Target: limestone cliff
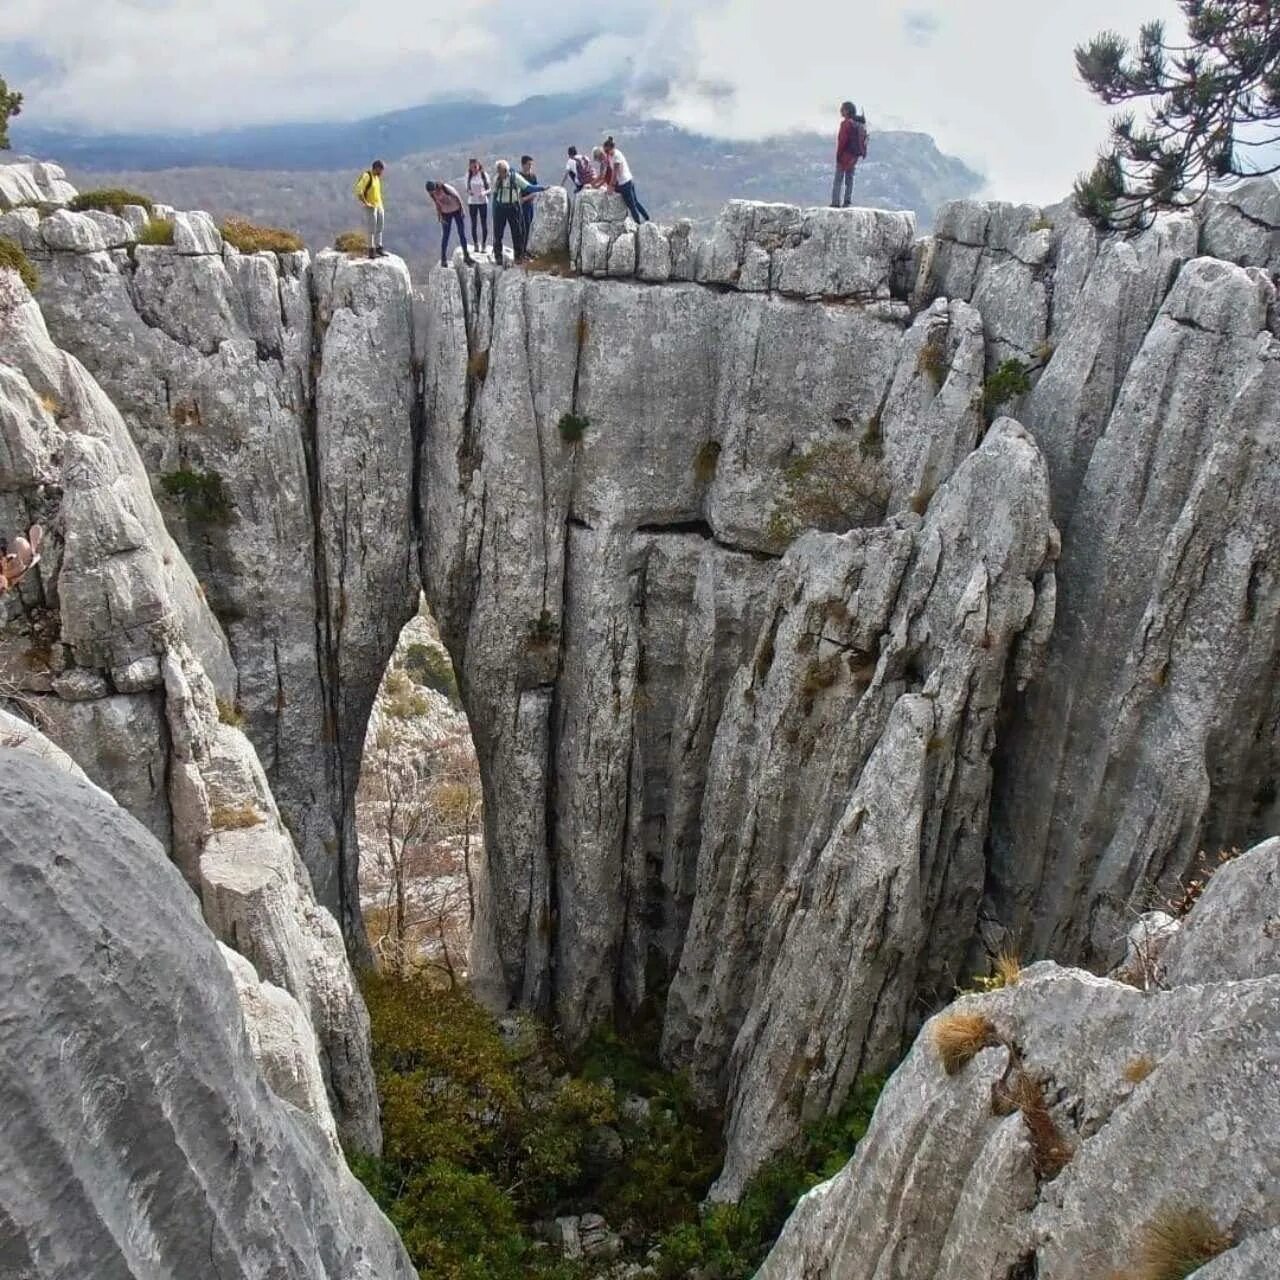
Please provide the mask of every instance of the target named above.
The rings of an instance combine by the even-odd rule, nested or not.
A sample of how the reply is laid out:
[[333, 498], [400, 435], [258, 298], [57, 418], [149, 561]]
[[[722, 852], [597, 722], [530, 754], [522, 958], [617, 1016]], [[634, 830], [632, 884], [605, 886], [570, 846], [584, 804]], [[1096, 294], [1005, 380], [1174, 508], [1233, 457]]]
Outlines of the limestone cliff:
[[[1277, 923], [1280, 841], [1271, 840], [1219, 871], [1175, 940], [1159, 986], [1149, 991], [1042, 962], [1001, 992], [965, 999], [929, 1024], [884, 1091], [864, 1142], [844, 1171], [803, 1198], [759, 1275], [761, 1280], [869, 1280], [873, 1277], [934, 1277], [938, 1280], [1073, 1280], [1077, 1277], [1132, 1274], [1152, 1224], [1198, 1215], [1213, 1225], [1219, 1256], [1196, 1277], [1260, 1277], [1277, 1273], [1280, 1208], [1272, 1191], [1280, 1175], [1280, 1091], [1273, 1085], [1280, 1067], [1280, 954]], [[991, 1042], [947, 1075], [934, 1041], [935, 1033], [958, 1014], [988, 1020]]]
[[152, 497], [149, 477], [118, 413], [82, 365], [51, 342], [37, 305], [9, 272], [0, 313], [0, 529], [19, 530], [41, 521], [48, 529], [40, 560], [0, 600], [0, 691], [46, 732], [97, 782], [149, 828], [198, 894], [209, 928], [295, 1001], [310, 1038], [306, 1047], [331, 1098], [340, 1134], [353, 1149], [377, 1151], [381, 1141], [369, 1054], [369, 1024], [335, 921], [314, 899], [308, 874], [283, 823], [260, 763], [228, 704], [216, 701], [213, 681], [235, 680], [226, 643], [188, 564], [170, 537]]
[[[184, 881], [155, 839], [101, 791], [21, 746], [0, 726], [0, 975], [6, 995], [0, 1030], [0, 1275], [55, 1280], [122, 1280], [144, 1276], [259, 1278], [266, 1275], [314, 1280], [411, 1280], [415, 1273], [393, 1229], [349, 1171], [322, 1124], [273, 1093], [250, 1052], [264, 1044], [258, 1025], [247, 1036], [235, 985]], [[251, 967], [237, 956], [237, 979], [259, 989]]]
[[536, 271], [434, 268], [416, 290], [400, 262], [237, 254], [202, 214], [178, 215], [172, 248], [137, 245], [136, 218], [15, 210], [0, 220], [36, 257], [50, 326], [116, 400], [230, 645], [229, 685], [318, 890], [360, 950], [351, 805], [369, 703], [421, 579], [458, 671], [485, 784], [486, 864], [478, 884], [474, 973], [488, 999], [551, 1011], [570, 1039], [660, 1000], [666, 1061], [690, 1069], [704, 1098], [727, 1104], [730, 1151], [718, 1194], [729, 1195], [805, 1121], [840, 1105], [853, 1076], [891, 1061], [922, 1016], [999, 946], [1105, 966], [1121, 954], [1130, 919], [1190, 868], [1198, 847], [1248, 843], [1276, 829], [1280, 662], [1274, 241], [1280, 200], [1269, 186], [1163, 218], [1133, 241], [1103, 241], [1067, 210], [966, 203], [943, 210], [934, 237], [916, 241], [911, 216], [732, 203], [712, 229], [633, 227], [615, 198], [592, 192], [538, 220], [547, 256]]

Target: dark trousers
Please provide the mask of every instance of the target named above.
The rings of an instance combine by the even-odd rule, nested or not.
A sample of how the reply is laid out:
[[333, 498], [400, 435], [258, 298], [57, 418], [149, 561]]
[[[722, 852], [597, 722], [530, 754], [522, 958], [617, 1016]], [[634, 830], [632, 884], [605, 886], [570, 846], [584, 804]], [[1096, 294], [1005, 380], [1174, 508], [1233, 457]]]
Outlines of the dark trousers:
[[843, 182], [843, 207], [849, 207], [851, 203], [852, 189], [854, 177], [854, 167], [846, 170], [837, 167], [833, 183], [831, 202], [832, 207], [841, 207], [840, 190]]
[[617, 192], [623, 199], [627, 206], [633, 220], [638, 223], [650, 220], [648, 213], [640, 202], [636, 194], [634, 181], [630, 181], [617, 187]]
[[488, 208], [487, 204], [470, 204], [470, 217], [472, 241], [476, 248], [482, 250], [486, 245], [488, 238]]
[[441, 265], [446, 264], [447, 254], [451, 231], [456, 227], [457, 235], [465, 256], [469, 256], [464, 221], [460, 210], [444, 216], [441, 251]]
[[524, 222], [521, 205], [517, 203], [494, 203], [494, 216], [493, 250], [495, 262], [501, 262], [505, 229], [510, 226], [513, 251], [516, 258], [523, 258], [525, 251]]
[[523, 231], [526, 250], [530, 240], [532, 223], [534, 218], [535, 206], [533, 200], [521, 205], [523, 213]]

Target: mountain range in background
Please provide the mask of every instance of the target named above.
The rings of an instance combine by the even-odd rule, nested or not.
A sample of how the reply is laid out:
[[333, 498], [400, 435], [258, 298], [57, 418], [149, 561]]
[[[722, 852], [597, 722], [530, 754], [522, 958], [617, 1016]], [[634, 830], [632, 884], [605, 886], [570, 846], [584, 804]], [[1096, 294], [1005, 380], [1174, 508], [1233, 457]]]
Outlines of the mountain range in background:
[[[658, 221], [711, 218], [733, 197], [811, 205], [829, 200], [835, 134], [793, 133], [759, 141], [734, 141], [701, 135], [624, 108], [615, 95], [592, 93], [532, 97], [512, 106], [471, 101], [433, 103], [353, 122], [268, 125], [190, 134], [90, 134], [51, 129], [16, 120], [10, 130], [14, 147], [61, 163], [78, 187], [126, 186], [178, 207], [207, 209], [217, 217], [232, 215], [297, 230], [311, 247], [323, 247], [362, 221], [351, 190], [355, 176], [376, 156], [386, 160], [387, 247], [409, 256], [436, 252], [439, 232], [422, 187], [429, 176], [460, 185], [469, 155], [481, 157], [492, 177], [493, 159], [531, 153], [543, 182], [559, 182], [569, 142], [587, 150], [611, 132], [628, 155], [642, 198]], [[943, 153], [928, 134], [877, 129], [872, 116], [870, 155], [859, 167], [854, 201], [865, 206], [913, 210], [925, 230], [940, 203], [976, 194], [984, 179], [961, 161]]]

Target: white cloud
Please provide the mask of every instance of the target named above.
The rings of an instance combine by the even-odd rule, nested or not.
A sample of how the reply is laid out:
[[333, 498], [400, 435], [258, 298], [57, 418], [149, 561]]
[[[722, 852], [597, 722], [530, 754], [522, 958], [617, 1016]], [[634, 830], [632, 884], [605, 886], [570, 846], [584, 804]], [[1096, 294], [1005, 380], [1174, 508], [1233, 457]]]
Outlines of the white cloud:
[[22, 49], [24, 66], [40, 68], [25, 84], [27, 119], [72, 123], [104, 130], [217, 126], [278, 120], [352, 118], [442, 97], [481, 96], [500, 101], [606, 83], [624, 86], [670, 82], [664, 111], [681, 124], [738, 137], [764, 136], [806, 126], [831, 129], [836, 104], [850, 96], [867, 111], [873, 131], [889, 126], [921, 129], [988, 174], [994, 195], [1046, 201], [1065, 195], [1075, 173], [1089, 165], [1105, 131], [1106, 114], [1075, 79], [1072, 47], [1107, 26], [1131, 36], [1145, 19], [1176, 17], [1174, 0], [1084, 0], [1032, 9], [1014, 0], [886, 0], [873, 6], [834, 0], [682, 0], [450, 0], [47, 0], [5, 0], [0, 7], [0, 45]]

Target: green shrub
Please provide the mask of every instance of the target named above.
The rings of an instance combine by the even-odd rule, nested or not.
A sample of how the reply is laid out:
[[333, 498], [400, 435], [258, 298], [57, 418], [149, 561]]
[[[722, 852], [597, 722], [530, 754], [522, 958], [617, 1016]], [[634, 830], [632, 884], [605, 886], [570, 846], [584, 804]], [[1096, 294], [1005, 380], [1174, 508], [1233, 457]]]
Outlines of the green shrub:
[[387, 673], [384, 686], [385, 699], [384, 707], [387, 714], [398, 719], [410, 719], [427, 714], [430, 708], [427, 700], [405, 671], [394, 669]]
[[699, 450], [695, 459], [694, 468], [696, 477], [701, 484], [708, 484], [714, 479], [722, 450], [721, 444], [717, 441], [712, 440], [704, 443]]
[[841, 1112], [810, 1127], [798, 1148], [773, 1158], [749, 1181], [738, 1203], [710, 1205], [698, 1220], [674, 1228], [659, 1239], [658, 1275], [665, 1280], [681, 1280], [695, 1270], [705, 1270], [722, 1280], [745, 1280], [755, 1274], [801, 1195], [843, 1168], [866, 1132], [885, 1077], [860, 1080]]
[[590, 424], [588, 418], [567, 411], [559, 420], [558, 429], [562, 440], [570, 444], [577, 444], [583, 439]]
[[456, 675], [448, 655], [442, 646], [416, 642], [407, 646], [404, 657], [404, 669], [417, 683], [446, 696], [456, 705], [459, 699]]
[[153, 207], [153, 202], [150, 196], [120, 188], [104, 188], [80, 192], [67, 206], [72, 212], [81, 212], [95, 210], [119, 214], [125, 206], [141, 206], [150, 213]]
[[138, 235], [138, 244], [152, 246], [171, 246], [174, 242], [174, 223], [172, 219], [151, 219]]
[[6, 237], [0, 237], [0, 269], [7, 268], [17, 272], [23, 283], [29, 291], [34, 292], [39, 284], [38, 273], [22, 248], [16, 241]]
[[350, 254], [362, 254], [367, 253], [369, 246], [369, 240], [367, 234], [359, 231], [347, 231], [341, 233], [335, 238], [334, 247], [338, 251]]
[[886, 497], [877, 425], [874, 437], [876, 448], [868, 448], [866, 439], [853, 441], [840, 439], [817, 443], [788, 463], [783, 473], [783, 492], [769, 520], [765, 535], [777, 546], [784, 546], [806, 529], [814, 528], [829, 532], [844, 532], [864, 521], [871, 512], [878, 509]]
[[229, 218], [219, 227], [224, 240], [241, 252], [247, 254], [266, 251], [282, 254], [300, 251], [304, 248], [304, 242], [297, 233], [280, 228], [260, 226], [242, 218]]
[[200, 472], [186, 467], [177, 471], [162, 475], [159, 482], [163, 491], [181, 504], [190, 519], [210, 524], [228, 524], [233, 513], [234, 505], [222, 477], [214, 471]]
[[988, 423], [993, 422], [1002, 406], [1010, 401], [1026, 394], [1031, 390], [1028, 366], [1015, 357], [1004, 361], [985, 381], [983, 391], [983, 405]]

